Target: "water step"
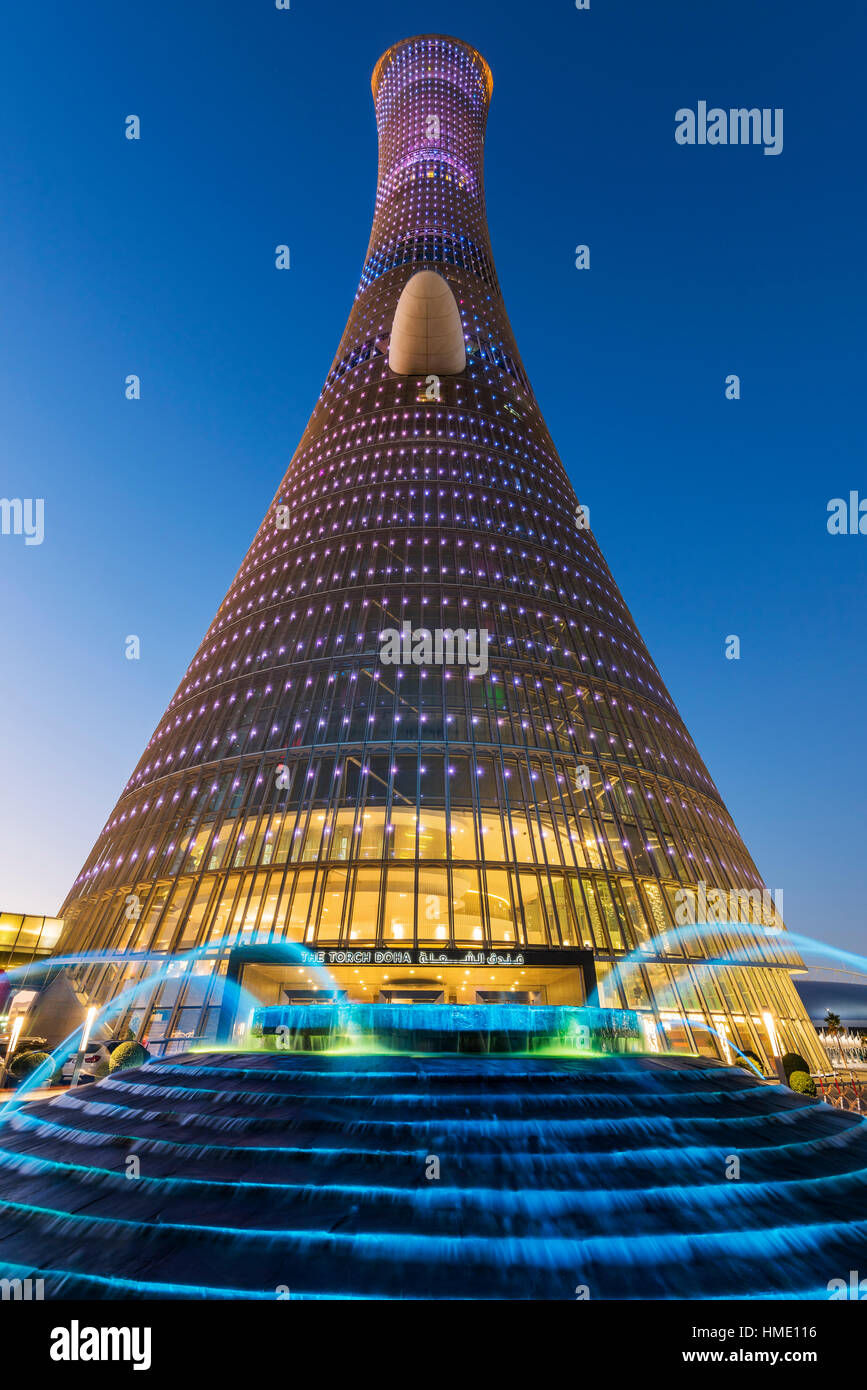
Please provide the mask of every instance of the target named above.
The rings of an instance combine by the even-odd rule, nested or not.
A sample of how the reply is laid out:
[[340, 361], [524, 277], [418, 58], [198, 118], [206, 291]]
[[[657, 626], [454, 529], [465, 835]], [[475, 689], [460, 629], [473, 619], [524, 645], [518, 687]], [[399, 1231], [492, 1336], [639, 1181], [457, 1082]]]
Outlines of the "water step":
[[[298, 1297], [573, 1298], [575, 1284], [589, 1283], [594, 1297], [622, 1298], [807, 1296], [856, 1263], [867, 1226], [867, 1124], [741, 1071], [684, 1059], [617, 1058], [335, 1056], [290, 1054], [188, 1054], [122, 1073], [58, 1098], [7, 1109], [0, 1125], [0, 1271], [21, 1267], [52, 1281], [54, 1297], [196, 1296], [273, 1298], [284, 1284]], [[126, 1177], [128, 1155], [139, 1157], [141, 1177]], [[726, 1177], [732, 1154], [741, 1161], [740, 1179]], [[426, 1177], [431, 1154], [439, 1161], [439, 1179]]]

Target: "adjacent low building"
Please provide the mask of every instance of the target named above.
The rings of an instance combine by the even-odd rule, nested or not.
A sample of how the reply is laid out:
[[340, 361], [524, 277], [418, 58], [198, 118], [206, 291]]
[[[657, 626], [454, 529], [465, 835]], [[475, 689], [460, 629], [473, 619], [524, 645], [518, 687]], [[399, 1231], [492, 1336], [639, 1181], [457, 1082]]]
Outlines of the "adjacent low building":
[[0, 1051], [5, 1047], [16, 1018], [21, 1014], [29, 1015], [48, 974], [45, 967], [56, 948], [63, 929], [63, 919], [55, 917], [6, 911], [0, 913]]

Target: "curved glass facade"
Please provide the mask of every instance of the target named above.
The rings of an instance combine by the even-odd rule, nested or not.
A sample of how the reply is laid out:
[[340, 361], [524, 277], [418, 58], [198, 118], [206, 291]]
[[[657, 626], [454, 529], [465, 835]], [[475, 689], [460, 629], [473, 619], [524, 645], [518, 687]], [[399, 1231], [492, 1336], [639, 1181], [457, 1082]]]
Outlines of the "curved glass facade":
[[[308, 428], [239, 572], [64, 905], [63, 951], [121, 951], [129, 960], [85, 967], [79, 983], [100, 1001], [155, 969], [136, 955], [205, 951], [194, 964], [182, 963], [132, 1009], [153, 1042], [170, 1047], [214, 1035], [228, 953], [234, 945], [287, 940], [315, 945], [592, 946], [604, 1003], [638, 1008], [673, 1045], [725, 1053], [711, 1029], [756, 1052], [769, 1052], [768, 1015], [781, 1042], [820, 1064], [821, 1054], [788, 973], [800, 964], [763, 892], [764, 886], [615, 585], [547, 431], [518, 354], [498, 285], [485, 216], [482, 158], [492, 74], [478, 53], [455, 39], [424, 35], [389, 49], [373, 73], [380, 149], [376, 212], [355, 304]], [[459, 305], [468, 363], [461, 375], [397, 376], [388, 365], [389, 337], [400, 292], [418, 270], [435, 270]], [[676, 947], [659, 939], [682, 921], [686, 889], [716, 922]], [[634, 952], [639, 964], [624, 974], [611, 968]]]

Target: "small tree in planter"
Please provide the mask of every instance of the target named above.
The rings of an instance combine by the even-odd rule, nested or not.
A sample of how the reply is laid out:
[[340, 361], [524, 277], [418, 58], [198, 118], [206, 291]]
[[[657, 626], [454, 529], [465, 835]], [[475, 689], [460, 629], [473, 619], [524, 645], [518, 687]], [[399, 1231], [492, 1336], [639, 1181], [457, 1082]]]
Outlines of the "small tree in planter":
[[19, 1050], [14, 1055], [9, 1065], [8, 1074], [17, 1082], [23, 1081], [33, 1074], [39, 1067], [50, 1060], [50, 1054], [36, 1050]]
[[810, 1068], [809, 1063], [799, 1054], [791, 1052], [784, 1055], [782, 1059], [782, 1066], [787, 1082], [793, 1072], [798, 1071], [810, 1074]]
[[738, 1060], [734, 1064], [744, 1066], [746, 1070], [751, 1071], [752, 1069], [749, 1065], [750, 1061], [763, 1077], [765, 1073], [765, 1068], [761, 1059], [752, 1050], [746, 1050]]
[[112, 1051], [109, 1064], [110, 1073], [123, 1069], [142, 1066], [151, 1056], [147, 1049], [137, 1042], [130, 1041], [122, 1043]]
[[788, 1076], [788, 1084], [793, 1091], [802, 1094], [813, 1097], [817, 1096], [817, 1089], [814, 1081], [809, 1072], [803, 1071], [795, 1070]]

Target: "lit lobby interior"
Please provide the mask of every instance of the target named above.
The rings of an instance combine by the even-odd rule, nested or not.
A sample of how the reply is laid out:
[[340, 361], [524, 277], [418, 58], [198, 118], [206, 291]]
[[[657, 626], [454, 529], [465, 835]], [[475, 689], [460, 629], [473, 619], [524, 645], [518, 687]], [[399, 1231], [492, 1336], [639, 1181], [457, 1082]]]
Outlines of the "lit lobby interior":
[[416, 1003], [472, 1004], [511, 1003], [537, 1005], [579, 1005], [585, 1002], [582, 971], [560, 967], [499, 968], [484, 966], [474, 968], [407, 966], [340, 966], [325, 968], [249, 964], [244, 969], [241, 983], [262, 1005], [331, 1003], [335, 998], [358, 1002], [411, 1004]]

